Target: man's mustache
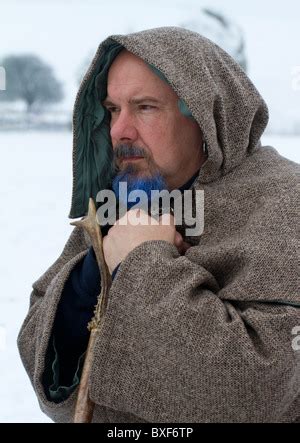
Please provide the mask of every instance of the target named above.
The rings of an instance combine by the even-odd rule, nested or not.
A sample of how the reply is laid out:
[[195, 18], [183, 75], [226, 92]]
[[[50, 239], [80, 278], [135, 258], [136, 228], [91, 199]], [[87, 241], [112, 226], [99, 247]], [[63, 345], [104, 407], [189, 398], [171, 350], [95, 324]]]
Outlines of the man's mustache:
[[147, 158], [148, 156], [146, 152], [143, 148], [137, 146], [124, 144], [120, 144], [119, 146], [118, 144], [114, 150], [114, 158], [116, 159], [139, 156], [137, 157], [143, 157]]
[[120, 144], [115, 147], [113, 154], [113, 160], [116, 172], [119, 169], [120, 165], [120, 160], [125, 158], [134, 157], [142, 157], [149, 161], [149, 155], [144, 148], [137, 146], [125, 144]]
[[145, 150], [139, 146], [137, 146], [122, 144], [123, 145], [118, 145], [114, 150], [114, 158], [115, 162], [116, 162], [122, 158], [133, 157], [141, 157], [148, 158], [149, 156]]

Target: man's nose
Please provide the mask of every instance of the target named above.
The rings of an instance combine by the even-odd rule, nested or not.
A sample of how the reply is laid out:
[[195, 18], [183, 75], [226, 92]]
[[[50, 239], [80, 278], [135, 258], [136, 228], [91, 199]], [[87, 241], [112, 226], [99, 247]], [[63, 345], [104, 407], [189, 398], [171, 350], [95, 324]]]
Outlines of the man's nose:
[[125, 111], [121, 111], [117, 116], [112, 119], [111, 124], [111, 128], [110, 133], [113, 144], [123, 142], [135, 142], [138, 137], [138, 132], [134, 123], [134, 120], [132, 115]]

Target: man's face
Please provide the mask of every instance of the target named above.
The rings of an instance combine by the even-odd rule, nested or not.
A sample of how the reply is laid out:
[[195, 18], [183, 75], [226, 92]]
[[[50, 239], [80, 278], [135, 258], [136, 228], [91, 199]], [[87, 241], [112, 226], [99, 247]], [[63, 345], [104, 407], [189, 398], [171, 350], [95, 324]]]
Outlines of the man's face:
[[135, 158], [126, 156], [116, 159], [117, 166], [121, 171], [129, 167], [138, 176], [150, 177], [156, 173], [160, 173], [165, 180], [170, 190], [180, 187], [197, 171], [205, 160], [202, 151], [202, 140], [200, 128], [196, 122], [182, 115], [178, 107], [178, 97], [175, 92], [148, 67], [144, 61], [124, 49], [115, 59], [109, 70], [107, 94], [104, 104], [111, 114], [111, 128], [110, 133], [114, 150], [117, 154], [120, 145], [139, 148], [135, 154]]

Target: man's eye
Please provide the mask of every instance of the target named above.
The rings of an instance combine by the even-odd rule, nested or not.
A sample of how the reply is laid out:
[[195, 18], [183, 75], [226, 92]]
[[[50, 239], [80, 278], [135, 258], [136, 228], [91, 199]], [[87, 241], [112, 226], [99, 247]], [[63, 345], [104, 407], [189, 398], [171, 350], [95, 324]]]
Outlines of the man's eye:
[[153, 110], [156, 109], [156, 106], [150, 105], [144, 104], [146, 105], [141, 105], [138, 107], [142, 110], [146, 110], [145, 111], [149, 110]]
[[119, 111], [120, 110], [116, 107], [112, 106], [107, 106], [106, 108], [108, 112], [113, 113], [115, 113]]

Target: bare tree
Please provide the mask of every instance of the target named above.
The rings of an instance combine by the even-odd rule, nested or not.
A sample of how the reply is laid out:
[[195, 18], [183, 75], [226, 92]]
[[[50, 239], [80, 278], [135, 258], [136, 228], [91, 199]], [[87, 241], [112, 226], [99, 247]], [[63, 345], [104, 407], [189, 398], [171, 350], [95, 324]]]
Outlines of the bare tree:
[[199, 15], [188, 21], [180, 24], [183, 27], [198, 32], [213, 41], [229, 53], [242, 67], [247, 72], [247, 60], [244, 35], [241, 28], [223, 13], [214, 10], [210, 8], [203, 8], [199, 11]]
[[58, 102], [63, 99], [63, 92], [62, 85], [55, 77], [52, 68], [38, 57], [34, 55], [29, 54], [27, 55], [14, 55], [8, 56], [3, 59], [1, 64], [4, 68], [6, 73], [6, 90], [1, 93], [0, 98], [4, 101], [11, 101], [22, 100], [25, 102], [28, 112], [32, 111], [36, 105]]

